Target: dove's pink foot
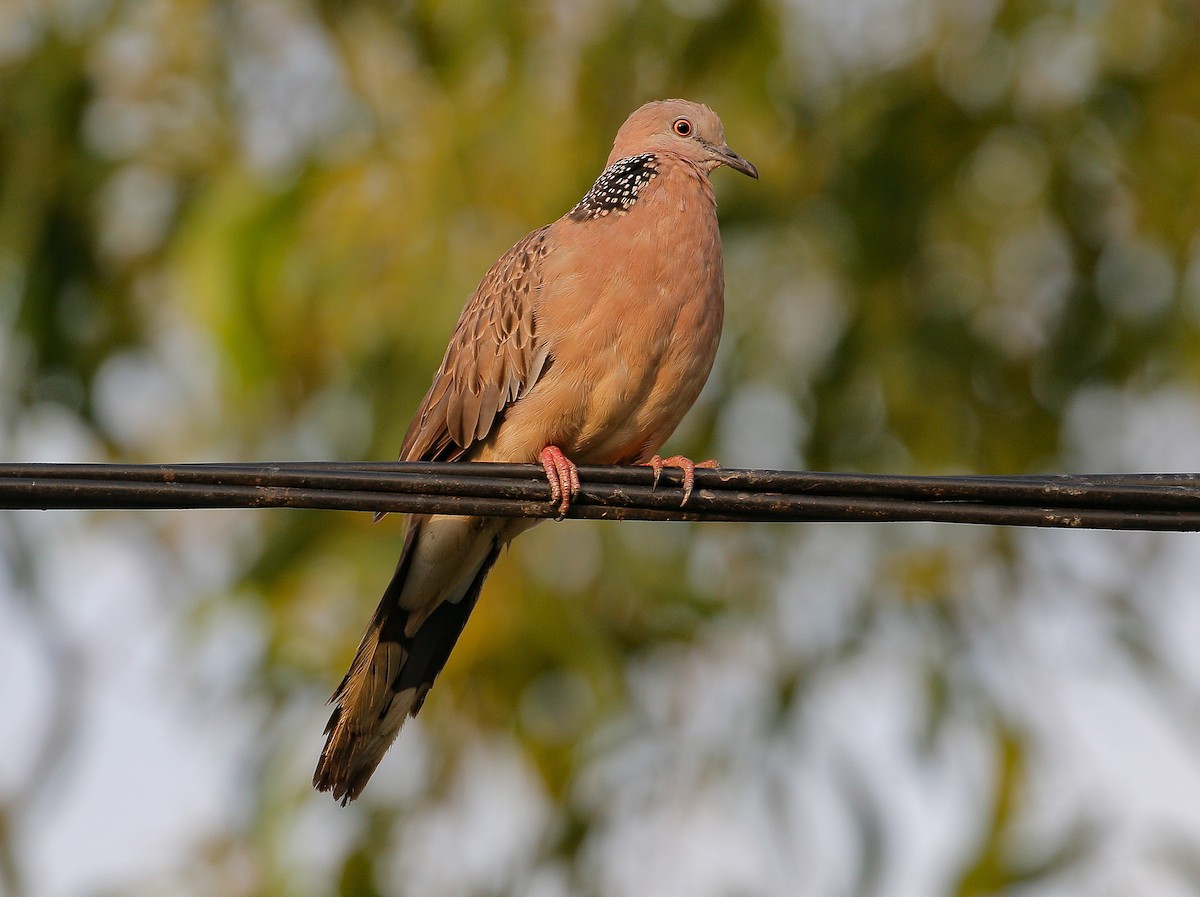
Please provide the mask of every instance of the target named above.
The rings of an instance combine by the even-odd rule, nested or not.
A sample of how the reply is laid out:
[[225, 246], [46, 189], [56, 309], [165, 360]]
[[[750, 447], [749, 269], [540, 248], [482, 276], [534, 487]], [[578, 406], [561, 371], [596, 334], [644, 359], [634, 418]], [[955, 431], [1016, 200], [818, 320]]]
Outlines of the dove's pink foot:
[[576, 467], [558, 447], [551, 445], [546, 447], [539, 453], [539, 459], [545, 471], [550, 486], [552, 502], [560, 502], [558, 519], [565, 517], [569, 509], [572, 500], [579, 492], [581, 485]]
[[649, 461], [641, 462], [641, 466], [650, 466], [654, 472], [654, 483], [656, 487], [664, 467], [679, 467], [683, 472], [683, 496], [681, 507], [686, 505], [693, 490], [695, 470], [699, 468], [706, 469], [719, 469], [719, 465], [716, 461], [711, 459], [698, 463], [679, 455], [664, 459], [655, 454]]

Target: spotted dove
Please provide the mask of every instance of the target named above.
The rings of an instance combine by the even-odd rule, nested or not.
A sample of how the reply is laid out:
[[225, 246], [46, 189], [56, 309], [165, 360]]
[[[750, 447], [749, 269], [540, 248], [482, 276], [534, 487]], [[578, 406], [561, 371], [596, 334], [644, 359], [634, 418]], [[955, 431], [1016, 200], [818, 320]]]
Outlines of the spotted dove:
[[[662, 460], [655, 454], [695, 401], [713, 365], [723, 319], [723, 260], [710, 172], [723, 165], [757, 179], [756, 167], [726, 146], [722, 123], [707, 106], [669, 99], [639, 107], [620, 128], [604, 171], [579, 203], [558, 220], [527, 235], [493, 264], [465, 307], [441, 365], [403, 441], [401, 460], [541, 462], [563, 514], [580, 486], [574, 464], [646, 464], [684, 468], [686, 503], [695, 464], [679, 456]], [[418, 514], [410, 519], [398, 565], [337, 692], [313, 786], [344, 803], [358, 797], [405, 721], [418, 712], [458, 638], [501, 548], [537, 521]]]

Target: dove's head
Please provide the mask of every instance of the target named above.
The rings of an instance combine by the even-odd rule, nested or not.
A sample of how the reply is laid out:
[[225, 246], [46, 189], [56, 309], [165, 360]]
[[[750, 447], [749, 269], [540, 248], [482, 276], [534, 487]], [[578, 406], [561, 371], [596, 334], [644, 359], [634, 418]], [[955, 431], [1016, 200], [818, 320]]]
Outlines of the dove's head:
[[706, 106], [679, 99], [650, 102], [633, 112], [619, 130], [608, 163], [646, 153], [674, 155], [691, 162], [707, 173], [723, 165], [757, 179], [758, 173], [754, 165], [731, 150], [725, 141], [723, 126], [716, 114]]

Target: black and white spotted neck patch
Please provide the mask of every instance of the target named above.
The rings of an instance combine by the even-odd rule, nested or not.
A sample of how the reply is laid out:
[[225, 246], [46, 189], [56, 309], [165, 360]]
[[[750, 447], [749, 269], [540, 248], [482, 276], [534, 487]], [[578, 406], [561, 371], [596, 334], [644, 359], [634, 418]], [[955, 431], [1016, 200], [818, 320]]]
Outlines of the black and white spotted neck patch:
[[588, 192], [567, 216], [573, 221], [583, 221], [606, 216], [614, 212], [620, 214], [628, 211], [637, 200], [639, 192], [648, 182], [657, 176], [658, 164], [654, 153], [647, 153], [618, 160], [605, 169]]

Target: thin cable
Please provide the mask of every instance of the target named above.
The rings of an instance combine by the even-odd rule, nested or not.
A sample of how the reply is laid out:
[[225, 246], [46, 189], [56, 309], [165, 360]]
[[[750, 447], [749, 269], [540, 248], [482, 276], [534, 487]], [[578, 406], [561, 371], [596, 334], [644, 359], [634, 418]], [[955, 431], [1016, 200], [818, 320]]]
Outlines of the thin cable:
[[[1047, 527], [1188, 531], [1200, 531], [1200, 474], [1153, 474], [950, 477], [919, 477], [752, 470], [696, 470], [696, 487], [686, 508], [680, 508], [681, 472], [667, 468], [657, 485], [648, 467], [579, 467], [583, 488], [567, 516], [584, 519], [617, 519], [793, 522], [800, 521], [924, 521]], [[542, 470], [536, 465], [496, 464], [290, 462], [151, 465], [70, 464], [0, 464], [0, 509], [298, 508], [525, 517], [557, 517]]]

